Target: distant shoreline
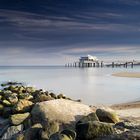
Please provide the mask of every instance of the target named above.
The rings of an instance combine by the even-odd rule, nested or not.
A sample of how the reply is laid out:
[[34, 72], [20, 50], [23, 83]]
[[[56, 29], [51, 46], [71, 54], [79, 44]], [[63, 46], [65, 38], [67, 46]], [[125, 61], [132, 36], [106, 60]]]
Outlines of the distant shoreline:
[[123, 77], [136, 78], [140, 78], [140, 72], [121, 72], [119, 73], [115, 73], [111, 75], [114, 76], [119, 77]]

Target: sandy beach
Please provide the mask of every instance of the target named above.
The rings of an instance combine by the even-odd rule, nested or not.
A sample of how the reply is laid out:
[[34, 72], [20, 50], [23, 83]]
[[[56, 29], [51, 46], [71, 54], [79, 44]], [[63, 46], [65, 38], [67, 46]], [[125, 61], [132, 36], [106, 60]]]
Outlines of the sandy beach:
[[122, 103], [124, 104], [118, 104], [110, 106], [111, 108], [111, 109], [115, 110], [115, 112], [119, 115], [121, 119], [126, 120], [126, 119], [134, 121], [139, 121], [140, 123], [140, 101], [135, 101], [137, 102]]
[[[122, 120], [126, 120], [126, 119], [134, 121], [139, 121], [140, 123], [140, 101], [135, 101], [133, 102], [124, 103], [120, 104], [116, 104], [111, 106], [110, 105], [111, 109], [116, 110], [114, 111], [118, 114], [116, 115], [119, 115]], [[114, 76], [121, 77], [136, 78], [140, 78], [140, 72], [119, 72], [121, 73], [117, 73], [111, 74]]]
[[136, 78], [140, 78], [140, 72], [119, 72], [121, 73], [116, 73], [112, 74], [113, 76], [122, 77]]

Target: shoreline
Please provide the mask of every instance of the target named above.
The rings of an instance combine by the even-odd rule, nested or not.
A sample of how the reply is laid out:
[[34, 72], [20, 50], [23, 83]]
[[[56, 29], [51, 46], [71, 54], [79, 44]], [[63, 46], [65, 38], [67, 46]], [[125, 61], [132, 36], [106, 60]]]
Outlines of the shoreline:
[[140, 108], [140, 101], [132, 101], [134, 102], [123, 103], [111, 105], [110, 107], [115, 110], [123, 110], [127, 109]]
[[134, 78], [140, 78], [140, 72], [120, 72], [118, 73], [113, 73], [112, 76], [121, 77]]
[[123, 120], [127, 120], [135, 122], [140, 122], [140, 101], [133, 101], [135, 102], [130, 102], [126, 103], [116, 104], [109, 106], [110, 108], [114, 110], [119, 117]]

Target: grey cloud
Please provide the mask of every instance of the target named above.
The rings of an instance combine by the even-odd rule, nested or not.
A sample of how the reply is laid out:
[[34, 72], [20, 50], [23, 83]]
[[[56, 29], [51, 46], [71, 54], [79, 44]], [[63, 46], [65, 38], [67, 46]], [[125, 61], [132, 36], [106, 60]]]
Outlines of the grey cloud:
[[[5, 19], [1, 19], [0, 22], [6, 22], [10, 24], [16, 28], [22, 31], [41, 32], [50, 31], [56, 30], [56, 32], [62, 30], [60, 31], [75, 30], [88, 30], [86, 31], [93, 30], [98, 30], [102, 31], [106, 30], [107, 31], [122, 32], [126, 32], [131, 31], [131, 32], [135, 31], [139, 31], [139, 25], [136, 26], [130, 25], [123, 23], [124, 24], [118, 23], [101, 23], [103, 22], [98, 23], [94, 23], [94, 21], [90, 23], [84, 21], [78, 20], [74, 18], [64, 17], [54, 17], [48, 18], [45, 16], [40, 15], [31, 13], [15, 11], [11, 11], [1, 10], [0, 13], [0, 17], [2, 17]], [[96, 16], [101, 17], [108, 17], [113, 16], [117, 17], [121, 17], [124, 15], [120, 15], [115, 13], [102, 13], [104, 14], [99, 13], [101, 14], [96, 14]], [[89, 17], [87, 16], [83, 16], [83, 19]], [[25, 36], [20, 36], [23, 37]], [[90, 16], [89, 18], [91, 18]]]

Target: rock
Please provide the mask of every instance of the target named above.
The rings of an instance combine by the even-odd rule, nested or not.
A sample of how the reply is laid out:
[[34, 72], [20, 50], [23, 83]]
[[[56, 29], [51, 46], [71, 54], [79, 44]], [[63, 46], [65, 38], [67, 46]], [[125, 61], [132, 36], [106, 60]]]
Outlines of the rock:
[[15, 135], [9, 140], [25, 140], [24, 137], [24, 133], [20, 133]]
[[57, 96], [58, 99], [64, 98], [65, 100], [66, 96], [62, 94], [60, 94], [58, 95]]
[[8, 118], [12, 113], [12, 108], [10, 107], [4, 107], [4, 109], [2, 115], [4, 118]]
[[88, 121], [90, 122], [83, 123], [79, 123], [76, 128], [77, 135], [78, 139], [83, 140], [91, 140], [97, 137], [103, 136], [106, 135], [110, 135], [114, 133], [114, 129], [113, 128], [110, 124], [96, 121]]
[[55, 99], [57, 100], [52, 100], [39, 103], [34, 106], [31, 112], [32, 116], [32, 119], [33, 123], [41, 123], [43, 122], [44, 124], [48, 122], [46, 121], [56, 121], [64, 128], [74, 128], [77, 121], [79, 121], [82, 117], [87, 115], [92, 112], [92, 109], [88, 106], [81, 103], [68, 100], [62, 99]]
[[42, 125], [40, 124], [36, 124], [34, 125], [30, 128], [26, 130], [24, 136], [24, 140], [35, 140], [40, 138], [40, 135], [39, 134], [42, 129]]
[[2, 102], [4, 106], [9, 107], [13, 105], [7, 100], [3, 100]]
[[59, 124], [56, 122], [48, 122], [47, 125], [43, 125], [42, 123], [43, 129], [41, 132], [41, 138], [42, 140], [46, 140], [49, 139], [50, 136], [55, 133], [59, 131]]
[[72, 140], [75, 140], [76, 138], [76, 132], [72, 130], [71, 130], [68, 129], [64, 130], [60, 133], [67, 136]]
[[119, 129], [123, 128], [124, 129], [140, 129], [140, 124], [136, 122], [137, 123], [126, 121], [122, 122], [119, 122], [115, 124], [115, 128]]
[[118, 136], [121, 140], [140, 140], [140, 130], [138, 129], [134, 129], [130, 131], [127, 131]]
[[40, 94], [42, 95], [37, 95], [35, 99], [35, 102], [40, 102], [47, 101], [55, 99], [50, 96], [44, 95], [46, 94]]
[[2, 88], [3, 87], [7, 85], [4, 83], [1, 84]]
[[10, 124], [9, 121], [9, 119], [5, 119], [0, 117], [0, 137], [5, 133]]
[[22, 83], [17, 82], [13, 82], [9, 81], [9, 82], [2, 83], [1, 86], [3, 86], [4, 88], [4, 86], [17, 85], [22, 85]]
[[27, 93], [32, 93], [36, 91], [37, 90], [33, 87], [26, 87], [26, 89], [25, 89]]
[[21, 99], [32, 100], [33, 98], [33, 96], [28, 93], [20, 93], [19, 95], [19, 99]]
[[13, 105], [17, 103], [18, 101], [18, 99], [16, 95], [14, 94], [13, 94], [8, 97], [7, 98], [8, 101]]
[[32, 95], [34, 98], [38, 95], [39, 95], [41, 91], [39, 90], [35, 90], [32, 94]]
[[24, 113], [25, 112], [29, 112], [30, 111], [33, 104], [32, 102], [24, 99], [20, 99], [22, 100], [19, 100], [17, 104], [13, 107], [13, 111], [16, 112], [20, 112], [18, 113], [22, 112]]
[[23, 125], [17, 125], [19, 126], [14, 126], [8, 127], [7, 131], [5, 132], [1, 139], [2, 140], [6, 140], [12, 138], [12, 136], [22, 131], [23, 131]]
[[56, 134], [51, 135], [49, 139], [50, 140], [73, 140], [71, 139], [66, 135], [58, 133], [54, 133]]
[[8, 87], [9, 90], [13, 92], [17, 92], [17, 87], [13, 85], [12, 85]]
[[104, 109], [97, 109], [96, 112], [97, 116], [101, 122], [114, 123], [116, 123], [120, 121], [118, 117], [115, 113], [116, 112], [111, 111], [107, 111]]
[[1, 138], [5, 132], [6, 132], [10, 125], [11, 124], [6, 124], [8, 125], [2, 126], [0, 128], [0, 140], [1, 140]]
[[24, 86], [20, 86], [18, 89], [19, 94], [20, 93], [24, 93], [25, 91], [25, 90]]
[[11, 124], [14, 125], [18, 125], [22, 123], [28, 118], [29, 118], [30, 114], [31, 113], [25, 113], [23, 114], [17, 114], [11, 115], [10, 120], [11, 120]]
[[32, 125], [32, 123], [31, 118], [27, 118], [23, 123], [24, 127], [24, 129], [27, 129], [31, 127]]
[[13, 92], [19, 94], [19, 87], [18, 86], [14, 86], [11, 90]]
[[0, 118], [0, 127], [4, 126], [8, 124], [9, 124], [10, 120], [9, 122], [9, 119], [5, 119], [1, 117]]
[[90, 115], [85, 116], [77, 122], [77, 124], [81, 123], [85, 123], [89, 121], [99, 121], [98, 117], [97, 117], [96, 113], [93, 112], [89, 114]]
[[1, 94], [2, 94], [3, 98], [3, 100], [8, 98], [6, 97], [8, 97], [13, 94], [12, 93], [10, 90], [3, 90]]
[[140, 130], [138, 129], [132, 129], [134, 130], [127, 131], [122, 133], [118, 135], [118, 134], [111, 135], [102, 137], [100, 137], [94, 140], [140, 140]]
[[2, 100], [3, 96], [1, 94], [0, 96], [0, 100]]
[[0, 115], [2, 113], [4, 109], [4, 105], [0, 104]]
[[58, 97], [53, 93], [48, 94], [53, 98], [56, 99]]

